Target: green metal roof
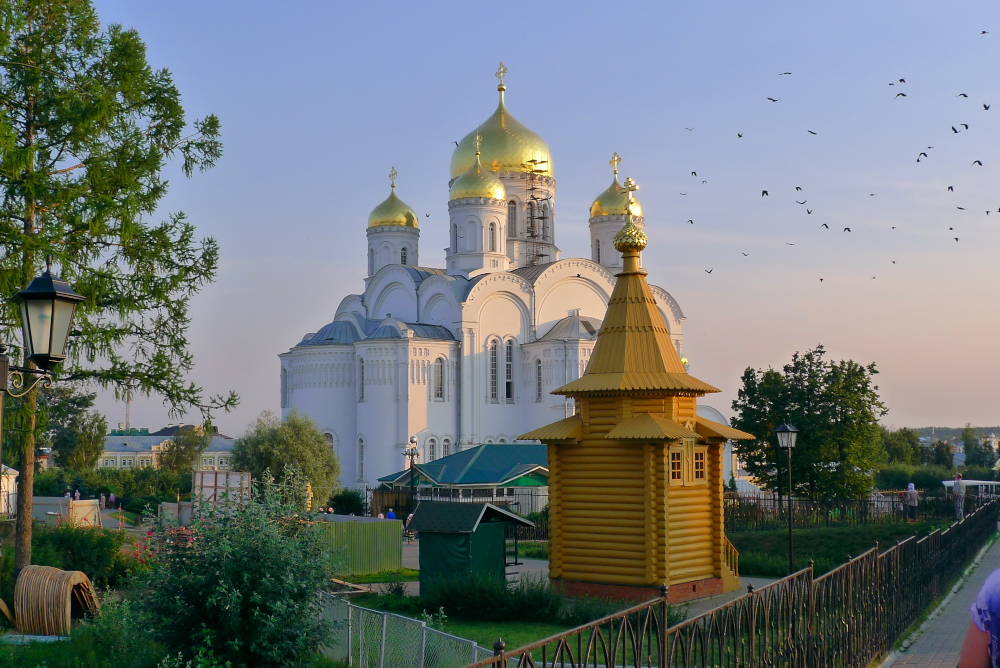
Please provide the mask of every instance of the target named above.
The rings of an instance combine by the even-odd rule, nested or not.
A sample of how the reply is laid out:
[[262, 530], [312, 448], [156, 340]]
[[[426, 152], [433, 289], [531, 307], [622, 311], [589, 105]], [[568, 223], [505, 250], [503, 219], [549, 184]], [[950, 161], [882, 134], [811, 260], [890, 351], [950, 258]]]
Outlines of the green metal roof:
[[[499, 485], [542, 468], [547, 469], [547, 446], [543, 444], [482, 444], [433, 461], [416, 465], [419, 473], [436, 485]], [[379, 478], [379, 482], [409, 482], [408, 469]]]
[[533, 523], [515, 514], [488, 503], [472, 503], [441, 501], [424, 501], [419, 503], [408, 526], [411, 531], [437, 533], [473, 533], [483, 522], [508, 522], [524, 526], [533, 527]]

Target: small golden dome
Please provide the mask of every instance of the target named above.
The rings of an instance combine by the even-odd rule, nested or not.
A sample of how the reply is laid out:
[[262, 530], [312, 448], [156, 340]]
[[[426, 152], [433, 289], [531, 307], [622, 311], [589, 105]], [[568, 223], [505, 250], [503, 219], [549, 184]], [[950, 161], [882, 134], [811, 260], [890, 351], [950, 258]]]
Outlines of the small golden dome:
[[648, 238], [646, 234], [635, 225], [631, 217], [623, 228], [617, 233], [613, 239], [615, 247], [619, 252], [623, 252], [632, 250], [637, 251], [642, 251], [646, 246], [648, 242]]
[[[627, 215], [629, 198], [620, 184], [616, 174], [610, 187], [598, 196], [593, 202], [590, 214], [591, 218], [610, 215]], [[640, 219], [643, 215], [641, 204], [638, 199], [633, 196], [632, 205], [632, 215]]]
[[492, 116], [462, 139], [453, 153], [451, 164], [451, 179], [465, 173], [475, 165], [475, 136], [482, 136], [482, 161], [487, 169], [494, 172], [528, 172], [533, 168], [528, 161], [537, 161], [534, 168], [544, 171], [549, 177], [554, 175], [552, 158], [548, 144], [539, 136], [514, 118], [506, 108], [504, 98], [505, 86], [502, 82], [498, 88], [500, 95], [499, 105]]
[[413, 209], [397, 197], [394, 184], [389, 197], [373, 209], [368, 219], [368, 228], [394, 225], [414, 228], [418, 228], [418, 219]]
[[475, 157], [475, 164], [453, 182], [450, 188], [450, 201], [465, 198], [476, 198], [483, 197], [501, 200], [506, 200], [505, 187], [499, 178], [492, 172], [483, 168], [478, 152]]

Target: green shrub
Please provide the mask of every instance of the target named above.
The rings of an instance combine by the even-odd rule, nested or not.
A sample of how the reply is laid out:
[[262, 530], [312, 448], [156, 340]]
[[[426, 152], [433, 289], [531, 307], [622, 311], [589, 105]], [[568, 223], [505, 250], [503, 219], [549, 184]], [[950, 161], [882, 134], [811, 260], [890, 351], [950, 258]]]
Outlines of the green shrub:
[[549, 513], [550, 515], [549, 505], [546, 505], [541, 511], [537, 512], [527, 513], [526, 519], [532, 522], [539, 527], [547, 527], [549, 523]]
[[160, 497], [154, 496], [137, 497], [132, 499], [125, 505], [124, 510], [131, 513], [146, 515], [155, 515], [161, 501]]
[[532, 559], [549, 559], [549, 544], [547, 543], [519, 543], [519, 552], [521, 557]]
[[[774, 577], [780, 578], [788, 575], [788, 560], [787, 555], [770, 554], [761, 552], [748, 552], [740, 555], [739, 560], [740, 575]], [[839, 564], [829, 559], [817, 558], [814, 562], [814, 575], [818, 576], [836, 568]], [[806, 568], [809, 564], [810, 555], [795, 556], [795, 571]]]
[[339, 490], [331, 496], [328, 503], [328, 507], [333, 506], [335, 514], [348, 515], [353, 514], [359, 516], [365, 515], [366, 511], [366, 497], [362, 492], [356, 489], [351, 489], [345, 488]]
[[154, 529], [155, 563], [138, 590], [136, 599], [155, 638], [164, 643], [171, 652], [179, 652], [191, 659], [194, 647], [210, 649], [219, 662], [231, 661], [234, 665], [269, 666], [300, 666], [331, 636], [331, 624], [321, 619], [317, 592], [328, 584], [326, 574], [333, 571], [332, 560], [314, 526], [302, 519], [305, 508], [297, 503], [301, 501], [302, 478], [286, 472], [286, 482], [279, 486], [266, 478], [255, 485], [254, 501], [235, 508], [204, 507], [185, 529], [167, 525]]
[[64, 525], [60, 527], [39, 527], [34, 530], [32, 544], [32, 563], [73, 571], [83, 571], [97, 587], [114, 587], [123, 585], [132, 574], [145, 569], [141, 560], [136, 558], [133, 551], [124, 550], [128, 537], [127, 533], [103, 529]]
[[927, 494], [937, 494], [943, 491], [942, 481], [951, 479], [955, 471], [939, 466], [920, 466], [895, 464], [886, 467], [877, 472], [875, 482], [877, 489], [888, 490], [905, 490], [911, 481], [918, 489], [922, 490]]

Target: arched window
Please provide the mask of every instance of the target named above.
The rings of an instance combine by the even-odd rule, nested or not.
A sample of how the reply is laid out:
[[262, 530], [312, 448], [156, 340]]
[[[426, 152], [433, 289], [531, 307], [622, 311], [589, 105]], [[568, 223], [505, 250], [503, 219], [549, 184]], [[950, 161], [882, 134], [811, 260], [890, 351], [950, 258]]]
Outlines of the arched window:
[[359, 436], [357, 451], [357, 480], [361, 481], [365, 479], [365, 442], [363, 438]]
[[359, 358], [359, 400], [363, 402], [366, 398], [366, 389], [365, 366], [365, 361], [363, 358]]
[[499, 342], [495, 339], [490, 343], [489, 352], [489, 372], [490, 392], [489, 396], [491, 401], [498, 401], [498, 384]]
[[448, 457], [451, 453], [451, 442], [449, 438], [444, 438], [442, 442], [442, 450], [441, 457]]
[[536, 358], [535, 361], [535, 402], [542, 402], [543, 384], [542, 363], [540, 359]]
[[403, 247], [400, 252], [400, 264], [402, 265], [406, 265], [407, 263], [407, 248]]
[[369, 263], [368, 271], [369, 277], [375, 273], [375, 253], [374, 249], [370, 248], [369, 251], [369, 256], [368, 265]]
[[428, 462], [434, 461], [436, 458], [436, 447], [437, 443], [435, 438], [429, 438], [426, 443], [427, 459]]
[[489, 228], [489, 252], [496, 252], [497, 248], [496, 231], [496, 226], [494, 223], [490, 223]]
[[287, 369], [283, 368], [282, 367], [280, 381], [281, 407], [288, 407], [288, 374]]
[[458, 231], [457, 224], [452, 224], [451, 233], [451, 246], [453, 252], [458, 252]]
[[513, 377], [514, 355], [514, 342], [512, 338], [506, 342], [505, 359], [505, 396], [507, 403], [514, 403], [514, 388]]
[[536, 205], [534, 201], [530, 201], [528, 204], [527, 216], [528, 216], [526, 233], [527, 232], [528, 237], [537, 238], [539, 231], [538, 222], [536, 219]]
[[444, 384], [445, 366], [444, 359], [439, 357], [434, 363], [433, 374], [433, 395], [435, 400], [444, 400]]
[[332, 434], [328, 432], [323, 434], [324, 438], [328, 444], [332, 446], [334, 443], [334, 438]]
[[551, 224], [549, 218], [549, 209], [547, 203], [543, 203], [541, 209], [541, 214], [543, 230], [543, 241], [551, 241]]
[[595, 262], [600, 263], [601, 261], [601, 246], [599, 238], [598, 240], [595, 240]]
[[508, 237], [516, 237], [517, 233], [517, 221], [516, 223], [517, 206], [516, 201], [512, 200], [508, 202]]

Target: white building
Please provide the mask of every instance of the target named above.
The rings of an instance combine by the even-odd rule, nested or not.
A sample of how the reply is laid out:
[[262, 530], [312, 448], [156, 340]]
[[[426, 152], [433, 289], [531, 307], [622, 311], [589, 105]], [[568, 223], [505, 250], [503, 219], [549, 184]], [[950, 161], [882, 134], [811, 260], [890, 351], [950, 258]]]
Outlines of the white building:
[[[124, 436], [109, 435], [105, 437], [104, 449], [97, 463], [97, 468], [111, 468], [122, 469], [159, 467], [159, 456], [171, 443], [171, 437], [160, 435]], [[195, 470], [227, 470], [231, 468], [232, 451], [235, 445], [235, 440], [224, 436], [215, 435], [195, 463]]]
[[[456, 452], [471, 444], [511, 442], [522, 433], [574, 413], [573, 400], [548, 394], [584, 373], [622, 261], [610, 240], [625, 223], [627, 198], [618, 182], [619, 155], [613, 156], [614, 179], [590, 207], [590, 258], [562, 259], [556, 240], [556, 183], [553, 158], [546, 142], [511, 116], [505, 105], [504, 66], [500, 66], [499, 104], [493, 115], [461, 140], [451, 158], [448, 229], [430, 229], [434, 243], [447, 243], [445, 268], [420, 266], [418, 215], [397, 196], [394, 169], [389, 197], [372, 211], [368, 221], [368, 272], [363, 293], [345, 296], [327, 324], [279, 356], [282, 415], [296, 410], [313, 418], [341, 457], [344, 485], [362, 487], [402, 468], [403, 450], [412, 434], [417, 437], [423, 462]], [[677, 349], [681, 350], [683, 313], [675, 300], [663, 288], [651, 287]], [[640, 203], [632, 204], [638, 227], [645, 227]]]

